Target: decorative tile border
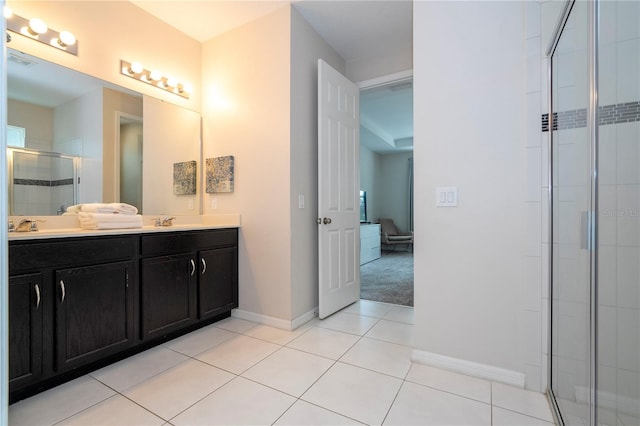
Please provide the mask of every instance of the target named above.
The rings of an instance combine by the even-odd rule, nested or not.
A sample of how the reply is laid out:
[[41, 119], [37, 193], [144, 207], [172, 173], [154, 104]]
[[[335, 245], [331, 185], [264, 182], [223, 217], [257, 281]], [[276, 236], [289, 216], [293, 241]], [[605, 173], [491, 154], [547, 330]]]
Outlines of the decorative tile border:
[[[605, 125], [616, 124], [640, 121], [640, 101], [602, 106], [598, 108], [599, 120], [599, 125]], [[562, 130], [587, 127], [587, 108], [557, 112], [553, 113], [553, 130]], [[542, 132], [549, 132], [549, 114], [542, 114], [541, 119], [541, 126]]]
[[35, 186], [52, 187], [69, 185], [73, 185], [73, 178], [54, 180], [51, 181], [47, 180], [30, 179], [26, 179], [14, 178], [14, 184], [17, 185]]

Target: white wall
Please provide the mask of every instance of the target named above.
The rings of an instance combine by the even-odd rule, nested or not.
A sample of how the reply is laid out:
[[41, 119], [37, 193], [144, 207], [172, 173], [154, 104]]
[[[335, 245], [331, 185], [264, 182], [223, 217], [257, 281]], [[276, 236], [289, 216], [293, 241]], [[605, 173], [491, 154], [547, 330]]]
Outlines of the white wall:
[[[525, 240], [524, 200], [522, 190], [524, 183], [524, 48], [524, 2], [415, 2], [414, 7], [414, 115], [421, 118], [415, 122], [415, 181], [416, 185], [415, 222], [415, 341], [416, 353], [431, 353], [501, 368], [523, 374], [527, 349], [522, 346], [520, 336], [524, 333], [540, 334], [539, 322], [531, 331], [525, 328], [522, 300]], [[455, 208], [435, 208], [435, 189], [439, 186], [458, 186], [460, 204]]]
[[25, 148], [42, 150], [47, 151], [52, 151], [53, 135], [53, 109], [25, 102], [9, 99], [7, 102], [7, 124], [25, 128]]
[[[291, 215], [291, 249], [292, 319], [297, 318], [315, 309], [318, 305], [318, 227], [316, 223], [318, 191], [317, 166], [318, 162], [317, 132], [317, 68], [318, 58], [321, 58], [342, 73], [346, 72], [344, 60], [318, 35], [307, 21], [292, 6], [291, 11], [291, 153], [290, 157], [291, 179], [290, 197]], [[304, 208], [299, 208], [299, 195], [304, 197]]]
[[102, 202], [103, 178], [103, 130], [102, 126], [103, 92], [102, 88], [99, 88], [57, 107], [54, 112], [54, 150], [68, 154], [83, 157], [79, 169], [80, 183], [78, 187], [78, 203]]
[[142, 181], [143, 189], [142, 199], [143, 203], [142, 211], [146, 215], [197, 215], [200, 210], [200, 194], [202, 187], [196, 176], [196, 194], [176, 195], [173, 190], [174, 178], [174, 163], [196, 161], [198, 170], [202, 166], [200, 162], [200, 117], [197, 113], [151, 97], [145, 96], [143, 100], [143, 116], [148, 117], [156, 117], [155, 121], [143, 120], [143, 133], [144, 137]]
[[361, 190], [367, 191], [367, 207], [368, 221], [375, 222], [378, 218], [382, 217], [379, 208], [381, 198], [379, 194], [382, 184], [379, 172], [382, 166], [382, 155], [374, 152], [362, 145], [360, 147], [360, 186]]
[[379, 218], [392, 218], [397, 227], [402, 231], [409, 231], [409, 159], [413, 156], [413, 152], [404, 152], [400, 153], [382, 155], [380, 167], [378, 171], [380, 184], [379, 192], [375, 191], [378, 196], [378, 217], [372, 218], [374, 222]]
[[[287, 4], [273, 13], [226, 33], [203, 44], [202, 51], [204, 101], [203, 106], [203, 142], [204, 158], [233, 155], [235, 159], [235, 193], [204, 194], [204, 213], [242, 213], [242, 224], [239, 235], [239, 290], [240, 310], [284, 320], [291, 320], [291, 176], [290, 172], [291, 94], [290, 75], [291, 71], [290, 8]], [[217, 209], [212, 208], [212, 199], [217, 201]]]

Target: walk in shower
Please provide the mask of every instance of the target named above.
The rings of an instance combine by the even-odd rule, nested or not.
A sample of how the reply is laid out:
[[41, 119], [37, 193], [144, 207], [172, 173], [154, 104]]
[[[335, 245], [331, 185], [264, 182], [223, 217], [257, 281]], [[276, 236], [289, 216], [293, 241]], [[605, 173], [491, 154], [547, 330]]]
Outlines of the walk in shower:
[[548, 123], [542, 119], [551, 135], [550, 163], [551, 201], [551, 313], [549, 394], [560, 421], [568, 425], [640, 425], [640, 1], [577, 1], [568, 3], [553, 43], [548, 52], [551, 58], [550, 80], [551, 90]]
[[9, 215], [35, 216], [63, 214], [68, 206], [76, 204], [77, 198], [78, 165], [79, 161], [78, 157], [42, 151], [16, 148], [7, 148], [8, 191]]

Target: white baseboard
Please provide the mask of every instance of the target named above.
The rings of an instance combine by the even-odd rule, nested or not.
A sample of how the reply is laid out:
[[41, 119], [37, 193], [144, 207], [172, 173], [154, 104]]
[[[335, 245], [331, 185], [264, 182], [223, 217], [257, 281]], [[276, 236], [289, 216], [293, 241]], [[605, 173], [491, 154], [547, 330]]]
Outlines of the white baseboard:
[[270, 326], [284, 330], [291, 331], [311, 320], [317, 315], [317, 307], [312, 310], [290, 321], [272, 317], [265, 315], [238, 309], [233, 309], [231, 313], [232, 317], [246, 320]]
[[458, 373], [498, 382], [522, 388], [525, 386], [525, 374], [514, 371], [461, 359], [446, 356], [429, 352], [414, 349], [412, 353], [412, 361], [417, 363], [445, 369]]

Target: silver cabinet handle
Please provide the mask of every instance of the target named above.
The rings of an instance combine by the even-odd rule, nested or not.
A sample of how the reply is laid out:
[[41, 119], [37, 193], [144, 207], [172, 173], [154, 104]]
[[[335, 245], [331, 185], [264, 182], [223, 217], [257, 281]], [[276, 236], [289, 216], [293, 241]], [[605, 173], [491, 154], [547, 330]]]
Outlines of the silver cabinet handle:
[[189, 275], [193, 276], [195, 272], [196, 266], [195, 268], [195, 263], [193, 259], [190, 259], [191, 267], [192, 267], [191, 272], [191, 274]]
[[60, 303], [63, 303], [66, 295], [65, 285], [63, 281], [64, 280], [60, 280], [59, 284], [61, 289], [61, 298]]
[[41, 301], [41, 296], [39, 286], [37, 283], [34, 285], [34, 289], [36, 294], [36, 309], [38, 309]]
[[202, 270], [202, 274], [204, 275], [206, 271], [207, 266], [206, 263], [205, 259], [203, 258], [202, 257], [201, 261], [203, 269]]

